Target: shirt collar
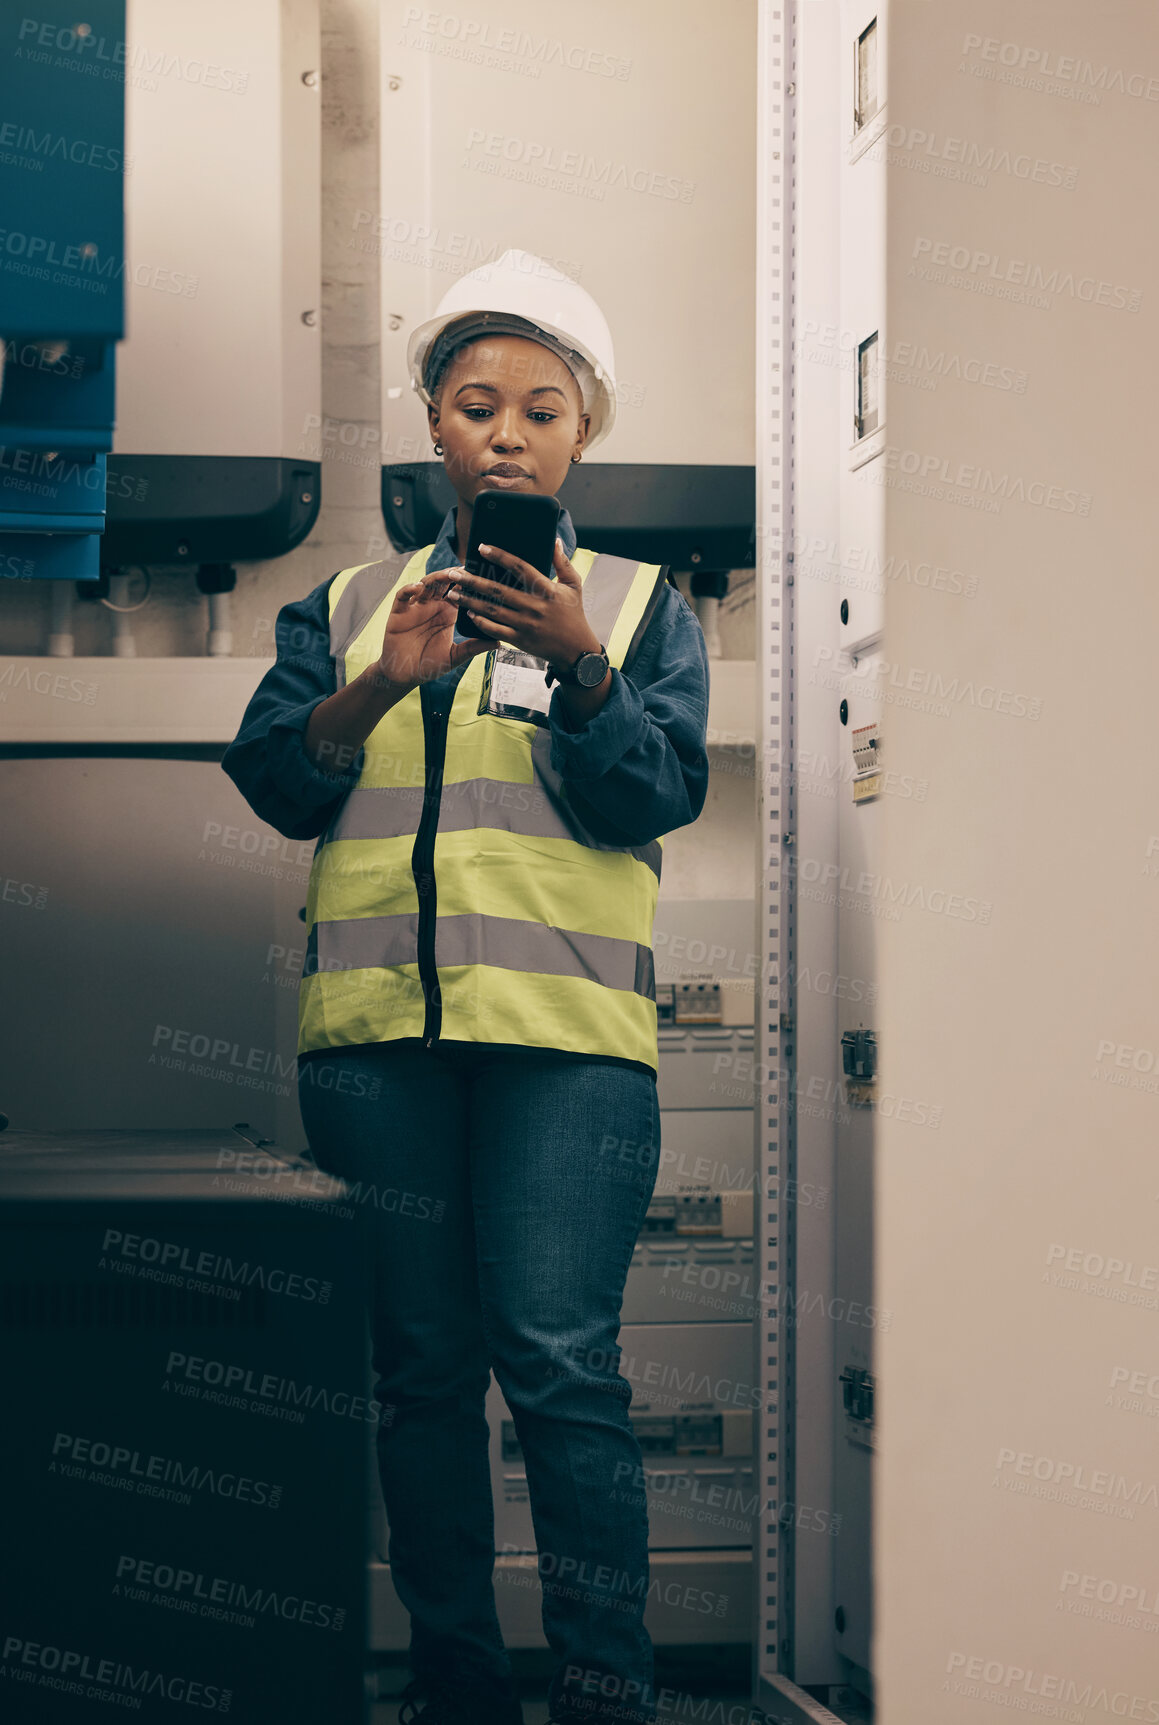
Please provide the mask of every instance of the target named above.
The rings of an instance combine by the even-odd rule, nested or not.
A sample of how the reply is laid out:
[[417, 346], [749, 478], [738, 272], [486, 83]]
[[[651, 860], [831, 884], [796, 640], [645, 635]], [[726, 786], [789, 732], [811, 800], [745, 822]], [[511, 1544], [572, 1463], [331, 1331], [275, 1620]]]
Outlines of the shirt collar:
[[[457, 504], [448, 510], [427, 562], [425, 573], [431, 573], [458, 565], [457, 540]], [[558, 531], [566, 556], [571, 560], [577, 548], [577, 538], [570, 514], [565, 506], [561, 506]]]

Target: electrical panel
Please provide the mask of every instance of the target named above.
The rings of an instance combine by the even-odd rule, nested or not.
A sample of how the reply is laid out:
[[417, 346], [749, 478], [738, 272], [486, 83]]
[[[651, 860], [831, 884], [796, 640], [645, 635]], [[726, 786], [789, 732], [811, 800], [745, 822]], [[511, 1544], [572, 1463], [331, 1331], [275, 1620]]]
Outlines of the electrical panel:
[[[746, 1547], [751, 1543], [754, 1512], [752, 1453], [752, 1361], [751, 1324], [696, 1324], [624, 1325], [620, 1335], [620, 1372], [633, 1386], [629, 1415], [643, 1455], [643, 1481], [647, 1494], [651, 1549], [667, 1551]], [[498, 1550], [535, 1550], [526, 1471], [513, 1419], [496, 1384], [492, 1384], [488, 1405]], [[625, 1502], [641, 1482], [625, 1475]]]
[[0, 576], [6, 579], [97, 580], [106, 515], [107, 461], [113, 435], [117, 343], [124, 333], [126, 274], [124, 219], [126, 78], [108, 75], [125, 43], [125, 0], [89, 0], [82, 19], [56, 5], [9, 11], [0, 58], [4, 150], [0, 151], [0, 207], [3, 211], [3, 257], [0, 272]]
[[737, 1224], [745, 1233], [717, 1240], [656, 1237], [647, 1228], [634, 1252], [623, 1305], [625, 1323], [753, 1321], [756, 1295], [753, 1267], [751, 1196]]
[[321, 478], [321, 44], [318, 0], [197, 0], [133, 0], [127, 51], [133, 75], [125, 80], [129, 255], [127, 337], [120, 354], [118, 420], [110, 472], [110, 513], [102, 559], [108, 564], [218, 565], [282, 556], [306, 536], [318, 515]]

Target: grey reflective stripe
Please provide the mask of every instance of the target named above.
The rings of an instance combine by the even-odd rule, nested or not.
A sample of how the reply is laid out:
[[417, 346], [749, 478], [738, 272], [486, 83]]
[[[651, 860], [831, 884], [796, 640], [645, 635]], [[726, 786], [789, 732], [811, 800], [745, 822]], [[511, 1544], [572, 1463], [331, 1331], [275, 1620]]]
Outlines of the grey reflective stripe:
[[400, 577], [401, 568], [391, 568], [382, 562], [370, 565], [353, 575], [333, 607], [330, 626], [330, 651], [335, 660], [339, 689], [346, 684], [345, 659], [346, 652], [377, 610]]
[[315, 924], [308, 934], [303, 970], [303, 976], [311, 976], [318, 970], [383, 967], [417, 962], [418, 912], [390, 916]]
[[[435, 939], [436, 966], [486, 965], [508, 970], [584, 978], [612, 988], [655, 999], [653, 953], [632, 941], [561, 929], [522, 920], [481, 914], [436, 918]], [[307, 946], [306, 975], [321, 970], [365, 969], [417, 962], [417, 915], [376, 918], [359, 918], [318, 924], [311, 932]]]
[[[533, 838], [563, 838], [597, 851], [624, 852], [644, 863], [660, 879], [662, 851], [657, 840], [642, 846], [626, 846], [600, 840], [587, 831], [578, 814], [558, 795], [559, 774], [552, 773], [549, 785], [556, 795], [546, 795], [543, 786], [480, 778], [443, 786], [438, 821], [439, 833], [477, 829], [501, 830]], [[419, 787], [374, 787], [352, 790], [338, 811], [327, 833], [327, 841], [390, 839], [417, 835], [425, 795]], [[541, 730], [533, 747], [550, 746], [549, 734]]]
[[559, 822], [557, 831], [531, 834], [534, 836], [556, 836], [560, 833], [592, 848], [603, 850], [623, 850], [648, 866], [660, 881], [663, 848], [655, 839], [642, 846], [618, 845], [611, 841], [600, 840], [589, 831], [570, 801], [561, 776], [551, 763], [552, 740], [549, 728], [537, 727], [532, 743], [533, 768], [538, 780], [545, 786], [550, 800], [548, 807], [554, 811]]
[[606, 647], [608, 640], [630, 591], [634, 579], [641, 565], [638, 561], [599, 553], [593, 561], [583, 585], [583, 606], [586, 618], [597, 637]]
[[[370, 787], [351, 791], [327, 829], [327, 841], [390, 839], [406, 836], [417, 836], [424, 796], [423, 788], [399, 787]], [[440, 829], [443, 824], [440, 811]]]

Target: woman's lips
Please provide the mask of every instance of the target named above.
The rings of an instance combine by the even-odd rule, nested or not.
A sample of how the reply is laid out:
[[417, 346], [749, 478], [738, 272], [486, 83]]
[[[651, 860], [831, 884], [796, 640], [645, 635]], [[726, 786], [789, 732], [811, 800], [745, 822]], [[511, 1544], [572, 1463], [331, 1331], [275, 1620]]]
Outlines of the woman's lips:
[[523, 472], [509, 474], [491, 471], [481, 476], [481, 485], [497, 488], [511, 488], [520, 484], [531, 482], [531, 476]]

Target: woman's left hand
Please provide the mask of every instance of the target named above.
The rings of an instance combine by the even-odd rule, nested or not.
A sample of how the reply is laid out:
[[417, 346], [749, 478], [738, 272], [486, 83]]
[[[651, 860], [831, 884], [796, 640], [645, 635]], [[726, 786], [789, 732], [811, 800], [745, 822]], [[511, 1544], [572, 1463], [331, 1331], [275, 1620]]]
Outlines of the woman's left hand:
[[599, 652], [601, 645], [586, 618], [582, 603], [582, 582], [564, 552], [562, 543], [557, 537], [553, 560], [556, 579], [552, 580], [526, 562], [494, 546], [480, 545], [480, 553], [489, 561], [512, 571], [522, 584], [513, 588], [460, 570], [446, 596], [452, 600], [462, 599], [476, 625], [486, 634], [552, 665], [569, 666], [584, 652]]

